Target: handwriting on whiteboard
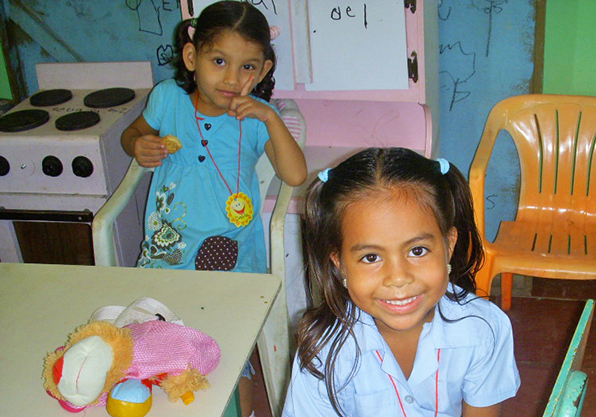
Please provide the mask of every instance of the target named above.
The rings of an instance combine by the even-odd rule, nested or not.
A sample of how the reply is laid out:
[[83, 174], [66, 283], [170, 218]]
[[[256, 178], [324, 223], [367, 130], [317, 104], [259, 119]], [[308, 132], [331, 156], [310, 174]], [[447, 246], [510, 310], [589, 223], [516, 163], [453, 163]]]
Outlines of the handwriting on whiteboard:
[[308, 4], [309, 27], [312, 64], [312, 83], [304, 85], [307, 91], [407, 89], [409, 85], [407, 70], [407, 53], [404, 0], [334, 0], [333, 2], [311, 1]]
[[[344, 8], [340, 7], [336, 7], [332, 8], [330, 15], [331, 19], [337, 21], [342, 20], [342, 18], [362, 18], [362, 23], [365, 29], [368, 28], [367, 13], [367, 5], [365, 2], [362, 6], [362, 12], [353, 10], [351, 6], [347, 6]], [[361, 16], [358, 15], [361, 14]]]

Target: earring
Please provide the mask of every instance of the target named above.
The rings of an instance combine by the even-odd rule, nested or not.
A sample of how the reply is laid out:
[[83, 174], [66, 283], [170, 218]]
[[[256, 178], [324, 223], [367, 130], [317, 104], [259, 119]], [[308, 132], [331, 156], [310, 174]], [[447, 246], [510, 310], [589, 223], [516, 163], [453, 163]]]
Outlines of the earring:
[[447, 264], [447, 267], [448, 275], [451, 274], [452, 268], [451, 264]]
[[348, 288], [347, 281], [347, 279], [345, 278], [343, 278], [342, 283], [345, 288]]

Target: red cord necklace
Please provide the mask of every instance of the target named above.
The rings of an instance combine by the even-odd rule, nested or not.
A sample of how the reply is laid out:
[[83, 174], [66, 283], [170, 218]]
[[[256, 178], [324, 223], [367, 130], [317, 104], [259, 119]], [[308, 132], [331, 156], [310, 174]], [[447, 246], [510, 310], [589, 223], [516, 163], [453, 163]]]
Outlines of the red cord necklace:
[[[439, 395], [438, 393], [439, 389], [438, 385], [439, 377], [439, 369], [437, 369], [435, 376], [435, 417], [439, 416], [438, 415], [438, 411]], [[396, 383], [390, 374], [387, 375], [390, 379], [396, 392], [399, 404], [404, 417], [407, 417]], [[383, 359], [380, 354], [378, 350], [375, 350], [382, 364], [383, 363]], [[440, 357], [441, 349], [438, 349], [437, 357], [437, 361], [440, 362]]]
[[201, 140], [201, 144], [205, 147], [213, 163], [224, 183], [230, 193], [230, 197], [226, 200], [226, 210], [229, 220], [238, 227], [247, 226], [253, 218], [254, 212], [252, 202], [250, 198], [245, 194], [239, 191], [239, 187], [241, 171], [241, 154], [242, 132], [242, 122], [239, 120], [239, 126], [238, 165], [237, 188], [236, 193], [233, 192], [216, 163], [208, 147], [208, 141], [204, 139], [199, 121], [205, 119], [199, 116], [198, 109], [198, 104], [199, 92], [197, 91], [194, 105], [195, 113], [194, 115]]

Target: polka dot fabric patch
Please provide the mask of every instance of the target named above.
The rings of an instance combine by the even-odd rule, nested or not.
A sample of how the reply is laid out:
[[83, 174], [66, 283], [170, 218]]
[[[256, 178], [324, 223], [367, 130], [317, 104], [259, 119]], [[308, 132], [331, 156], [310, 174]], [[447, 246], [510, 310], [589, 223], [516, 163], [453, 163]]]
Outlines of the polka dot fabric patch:
[[206, 239], [205, 240], [199, 250], [195, 262], [196, 270], [205, 270], [228, 271], [233, 269], [237, 263], [238, 253], [238, 242], [223, 236], [213, 236]]

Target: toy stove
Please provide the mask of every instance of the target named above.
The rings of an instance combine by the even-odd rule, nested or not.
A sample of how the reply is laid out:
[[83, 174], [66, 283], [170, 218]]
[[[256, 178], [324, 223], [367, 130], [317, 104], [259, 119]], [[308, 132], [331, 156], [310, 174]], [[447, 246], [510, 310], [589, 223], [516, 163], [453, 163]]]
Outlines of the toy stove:
[[[82, 253], [84, 247], [91, 245], [90, 224], [94, 215], [103, 205], [123, 178], [131, 159], [123, 150], [120, 143], [121, 133], [143, 110], [153, 82], [150, 62], [38, 64], [36, 68], [40, 90], [0, 118], [0, 261], [92, 264], [93, 254], [92, 247]], [[137, 257], [142, 236], [142, 219], [146, 189], [140, 186], [138, 196], [141, 201], [133, 201], [115, 224], [116, 244], [120, 265], [132, 266]], [[75, 230], [81, 229], [81, 224], [85, 225], [83, 234]], [[72, 249], [65, 247], [74, 241]]]

